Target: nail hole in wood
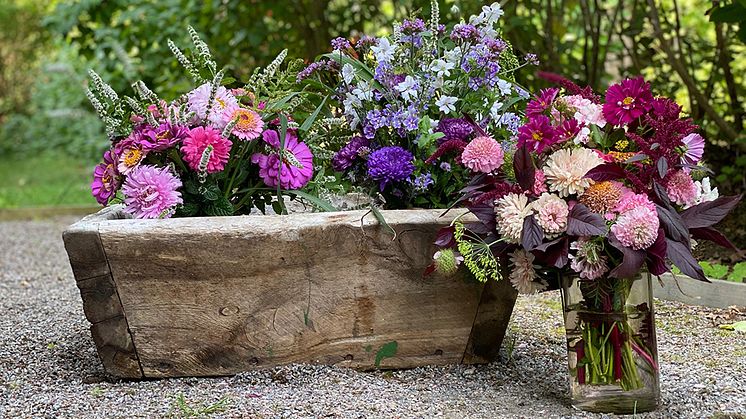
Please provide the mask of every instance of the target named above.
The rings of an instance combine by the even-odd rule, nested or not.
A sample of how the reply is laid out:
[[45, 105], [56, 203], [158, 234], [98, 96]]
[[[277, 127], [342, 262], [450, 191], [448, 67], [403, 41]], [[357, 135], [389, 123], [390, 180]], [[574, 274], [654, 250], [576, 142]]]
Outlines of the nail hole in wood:
[[343, 358], [348, 361], [349, 361], [353, 360], [353, 356], [352, 354], [348, 354]]
[[160, 362], [157, 366], [156, 368], [160, 371], [166, 373], [164, 372], [168, 372], [171, 369], [172, 365], [166, 362]]
[[442, 356], [443, 354], [443, 350], [439, 349], [438, 348], [435, 352], [435, 355], [438, 356]]
[[258, 358], [254, 357], [252, 358], [251, 358], [249, 362], [250, 362], [251, 365], [257, 365], [259, 362]]
[[220, 309], [219, 312], [222, 316], [229, 316], [233, 315], [238, 314], [239, 311], [239, 307], [235, 306], [227, 306]]

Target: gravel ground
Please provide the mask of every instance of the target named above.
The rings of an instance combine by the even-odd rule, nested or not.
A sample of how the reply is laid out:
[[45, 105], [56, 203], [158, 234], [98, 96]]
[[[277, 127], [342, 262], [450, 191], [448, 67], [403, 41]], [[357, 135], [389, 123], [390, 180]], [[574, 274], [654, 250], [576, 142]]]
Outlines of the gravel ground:
[[[576, 411], [569, 406], [565, 348], [558, 293], [548, 293], [518, 300], [511, 327], [512, 353], [500, 362], [478, 367], [451, 366], [418, 368], [404, 371], [363, 373], [337, 368], [297, 365], [215, 379], [175, 379], [124, 383], [106, 376], [98, 360], [59, 234], [74, 219], [70, 217], [44, 221], [0, 223], [0, 417], [108, 417], [151, 417], [212, 415], [216, 417], [337, 417], [352, 418], [437, 417], [460, 418], [530, 417], [604, 417]], [[639, 417], [746, 417], [746, 335], [717, 329], [717, 325], [746, 318], [736, 310], [710, 310], [661, 301], [657, 306], [663, 405], [659, 411]]]

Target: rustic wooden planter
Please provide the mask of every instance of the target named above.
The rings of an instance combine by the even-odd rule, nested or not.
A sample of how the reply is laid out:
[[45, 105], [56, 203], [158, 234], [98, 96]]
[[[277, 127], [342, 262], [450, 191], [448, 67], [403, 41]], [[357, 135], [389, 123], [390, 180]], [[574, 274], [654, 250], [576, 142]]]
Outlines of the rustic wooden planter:
[[517, 295], [508, 281], [480, 284], [457, 277], [422, 277], [423, 270], [431, 261], [433, 236], [439, 227], [452, 221], [452, 216], [439, 217], [441, 210], [383, 211], [387, 221], [398, 233], [396, 240], [370, 215], [362, 219], [364, 212], [298, 214], [286, 216], [255, 216], [153, 220], [127, 220], [116, 206], [87, 217], [65, 230], [63, 237], [98, 352], [106, 371], [117, 377], [132, 378], [227, 375], [258, 368], [291, 363], [323, 363], [364, 369], [414, 367], [428, 364], [483, 363], [496, 359]]

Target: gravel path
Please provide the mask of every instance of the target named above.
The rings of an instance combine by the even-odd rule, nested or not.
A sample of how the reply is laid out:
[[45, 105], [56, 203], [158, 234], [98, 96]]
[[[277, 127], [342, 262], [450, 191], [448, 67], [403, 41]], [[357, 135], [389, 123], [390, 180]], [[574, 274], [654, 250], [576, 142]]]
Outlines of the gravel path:
[[[119, 382], [105, 375], [97, 357], [59, 234], [74, 219], [62, 218], [45, 221], [0, 223], [0, 418], [31, 417], [127, 417], [199, 416], [269, 418], [281, 417], [388, 418], [603, 417], [575, 411], [569, 405], [564, 338], [558, 293], [519, 299], [511, 327], [512, 354], [499, 363], [475, 367], [450, 366], [420, 368], [406, 371], [363, 373], [337, 368], [298, 365], [213, 379], [176, 379], [136, 382]], [[736, 310], [710, 310], [661, 301], [657, 306], [659, 347], [661, 353], [663, 406], [657, 413], [639, 417], [746, 417], [746, 335], [720, 330], [716, 325], [746, 318]]]

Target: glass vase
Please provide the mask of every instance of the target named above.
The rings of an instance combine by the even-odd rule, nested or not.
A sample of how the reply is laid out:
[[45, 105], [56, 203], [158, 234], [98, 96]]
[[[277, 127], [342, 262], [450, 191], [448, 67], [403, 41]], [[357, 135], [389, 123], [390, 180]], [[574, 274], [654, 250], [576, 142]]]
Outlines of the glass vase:
[[643, 272], [634, 277], [622, 279], [604, 277], [594, 280], [579, 279], [576, 275], [562, 278], [562, 296], [567, 342], [572, 404], [581, 410], [606, 413], [631, 414], [656, 410], [660, 400], [658, 362], [651, 275]]

